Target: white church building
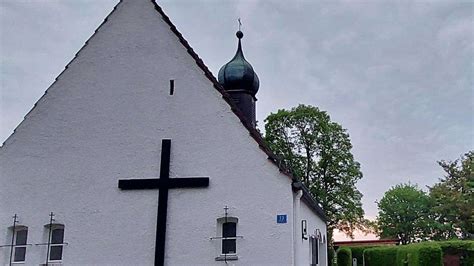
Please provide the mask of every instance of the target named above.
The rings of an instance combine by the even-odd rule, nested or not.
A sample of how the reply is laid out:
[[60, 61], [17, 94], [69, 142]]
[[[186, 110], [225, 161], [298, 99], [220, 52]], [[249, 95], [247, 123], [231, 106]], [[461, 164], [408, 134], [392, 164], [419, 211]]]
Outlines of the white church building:
[[255, 127], [256, 94], [259, 88], [258, 76], [243, 55], [241, 41], [243, 34], [239, 30], [237, 53], [231, 61], [223, 66], [216, 79], [154, 0], [122, 0], [113, 10], [40, 99], [0, 149], [0, 265], [320, 265], [327, 265], [326, 220], [322, 209], [306, 188], [286, 171], [267, 147]]

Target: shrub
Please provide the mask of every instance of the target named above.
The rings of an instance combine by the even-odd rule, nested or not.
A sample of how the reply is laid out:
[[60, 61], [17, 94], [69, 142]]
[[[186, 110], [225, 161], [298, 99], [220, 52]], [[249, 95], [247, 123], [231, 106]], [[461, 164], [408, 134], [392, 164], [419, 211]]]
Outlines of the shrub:
[[443, 264], [442, 251], [439, 245], [435, 243], [427, 245], [421, 245], [418, 249], [418, 262], [417, 266], [443, 266]]
[[336, 265], [335, 261], [336, 253], [332, 245], [328, 245], [328, 261], [330, 266], [332, 266]]
[[395, 247], [373, 247], [375, 248], [366, 249], [364, 253], [365, 263], [366, 266], [378, 266], [382, 265], [387, 266], [396, 266], [397, 253], [398, 247], [394, 246]]
[[352, 253], [350, 248], [344, 247], [342, 247], [337, 250], [337, 265], [340, 266], [352, 266]]
[[474, 249], [471, 249], [466, 251], [465, 256], [461, 261], [461, 266], [470, 266], [474, 265]]
[[464, 240], [453, 240], [449, 241], [442, 241], [436, 242], [441, 248], [444, 254], [457, 254], [465, 250], [470, 250], [470, 249], [474, 250], [474, 241]]
[[425, 242], [427, 243], [413, 244], [399, 247], [397, 254], [397, 266], [442, 266], [442, 253], [441, 249], [437, 243], [429, 242]]
[[470, 266], [474, 265], [474, 241], [466, 240], [453, 240], [449, 241], [443, 241], [437, 242], [441, 248], [443, 253], [443, 255], [448, 254], [460, 254], [461, 256], [461, 266]]
[[355, 247], [350, 247], [352, 254], [352, 258], [356, 258], [357, 260], [357, 266], [363, 266], [363, 254], [366, 249], [378, 247], [380, 246], [353, 246]]
[[[369, 246], [365, 247], [351, 247], [351, 256], [357, 258], [358, 266], [362, 265], [363, 258], [364, 258], [366, 266], [377, 266], [381, 265], [388, 266], [443, 266], [443, 255], [448, 254], [459, 254], [461, 257], [461, 266], [474, 266], [474, 241], [462, 240], [454, 240], [452, 241], [430, 242], [424, 242], [402, 246], [380, 247]], [[351, 264], [340, 264], [344, 266]]]
[[414, 265], [415, 262], [413, 261], [417, 260], [415, 253], [415, 249], [410, 246], [400, 246], [397, 251], [396, 260], [396, 264], [397, 266]]

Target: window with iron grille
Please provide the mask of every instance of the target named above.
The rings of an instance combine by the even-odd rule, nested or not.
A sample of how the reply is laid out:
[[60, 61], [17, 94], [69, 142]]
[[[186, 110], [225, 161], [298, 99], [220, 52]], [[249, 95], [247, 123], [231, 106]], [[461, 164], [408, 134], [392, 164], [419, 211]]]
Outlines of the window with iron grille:
[[25, 262], [26, 256], [27, 239], [28, 233], [28, 228], [23, 226], [21, 227], [15, 228], [14, 235], [13, 259], [13, 262]]
[[223, 235], [222, 244], [222, 254], [235, 254], [236, 252], [236, 227], [237, 223], [235, 222], [226, 222], [222, 224], [222, 237]]
[[57, 224], [53, 224], [51, 228], [50, 237], [50, 241], [48, 259], [49, 262], [58, 262], [62, 261], [63, 256], [64, 236], [64, 226], [62, 225]]

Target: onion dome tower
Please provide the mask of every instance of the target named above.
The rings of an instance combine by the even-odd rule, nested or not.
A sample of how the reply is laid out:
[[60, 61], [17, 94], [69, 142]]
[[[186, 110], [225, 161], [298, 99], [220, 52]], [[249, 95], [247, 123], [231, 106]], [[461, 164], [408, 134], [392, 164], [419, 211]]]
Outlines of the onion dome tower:
[[248, 61], [244, 57], [241, 45], [241, 40], [243, 37], [243, 33], [239, 30], [236, 34], [238, 41], [238, 47], [235, 56], [226, 64], [222, 66], [218, 74], [218, 81], [230, 95], [234, 102], [252, 125], [254, 128], [256, 125], [256, 105], [255, 103], [257, 100], [255, 96], [259, 88], [259, 80], [257, 75]]

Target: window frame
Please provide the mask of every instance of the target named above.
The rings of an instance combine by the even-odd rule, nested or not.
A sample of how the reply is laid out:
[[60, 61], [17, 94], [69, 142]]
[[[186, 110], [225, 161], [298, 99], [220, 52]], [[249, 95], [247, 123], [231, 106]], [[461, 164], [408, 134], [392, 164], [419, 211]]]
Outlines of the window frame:
[[[222, 217], [217, 219], [217, 223], [218, 225], [217, 229], [218, 233], [222, 238], [220, 242], [220, 256], [232, 256], [237, 255], [237, 242], [238, 222], [238, 218], [229, 216], [227, 217]], [[224, 239], [224, 223], [234, 223], [235, 225], [235, 236], [233, 237], [227, 237]], [[223, 246], [224, 240], [233, 240], [235, 241], [235, 253], [223, 253]]]
[[[55, 223], [55, 224], [48, 225], [44, 226], [48, 229], [47, 236], [47, 243], [49, 243], [47, 253], [48, 251], [48, 263], [62, 263], [64, 255], [64, 246], [68, 244], [64, 242], [65, 226], [62, 224]], [[52, 260], [51, 257], [51, 251], [53, 247], [61, 247], [61, 251], [60, 255], [61, 259], [57, 260]], [[59, 229], [63, 230], [62, 231], [62, 242], [60, 243], [54, 243], [52, 242], [53, 238], [53, 232]]]
[[[237, 236], [237, 222], [235, 221], [224, 221], [222, 224], [222, 229], [221, 254], [224, 255], [236, 255], [237, 253], [237, 242], [236, 244]], [[233, 234], [231, 234], [228, 236], [226, 236], [227, 234], [225, 230], [227, 226], [225, 225], [233, 225], [234, 228], [230, 228], [230, 230], [233, 230]], [[224, 248], [225, 249], [229, 249], [233, 246], [234, 252], [225, 252]], [[227, 244], [227, 245], [224, 243], [233, 243], [231, 244]], [[233, 242], [228, 242], [228, 241], [232, 241]]]
[[[238, 235], [238, 223], [239, 219], [236, 217], [229, 216], [225, 217], [221, 217], [217, 219], [217, 223], [216, 232], [219, 237], [215, 238], [220, 240], [220, 241], [218, 253], [219, 255], [215, 258], [217, 262], [218, 261], [225, 261], [238, 260], [238, 246], [237, 239], [241, 238], [243, 237]], [[223, 232], [223, 226], [225, 222], [231, 223], [235, 223], [235, 237], [225, 237], [225, 239], [224, 239]], [[235, 240], [235, 253], [226, 253], [228, 254], [223, 253], [223, 244], [224, 240]]]
[[[11, 228], [13, 235], [13, 241], [14, 245], [12, 247], [13, 250], [11, 263], [14, 264], [25, 264], [26, 262], [26, 255], [27, 249], [28, 243], [27, 245], [28, 237], [28, 226], [16, 225], [15, 228]], [[18, 232], [22, 231], [26, 231], [26, 234], [25, 243], [19, 245], [17, 244], [18, 238], [17, 239], [18, 233]], [[21, 248], [25, 250], [23, 258], [24, 259], [20, 261], [16, 261], [17, 248]]]

